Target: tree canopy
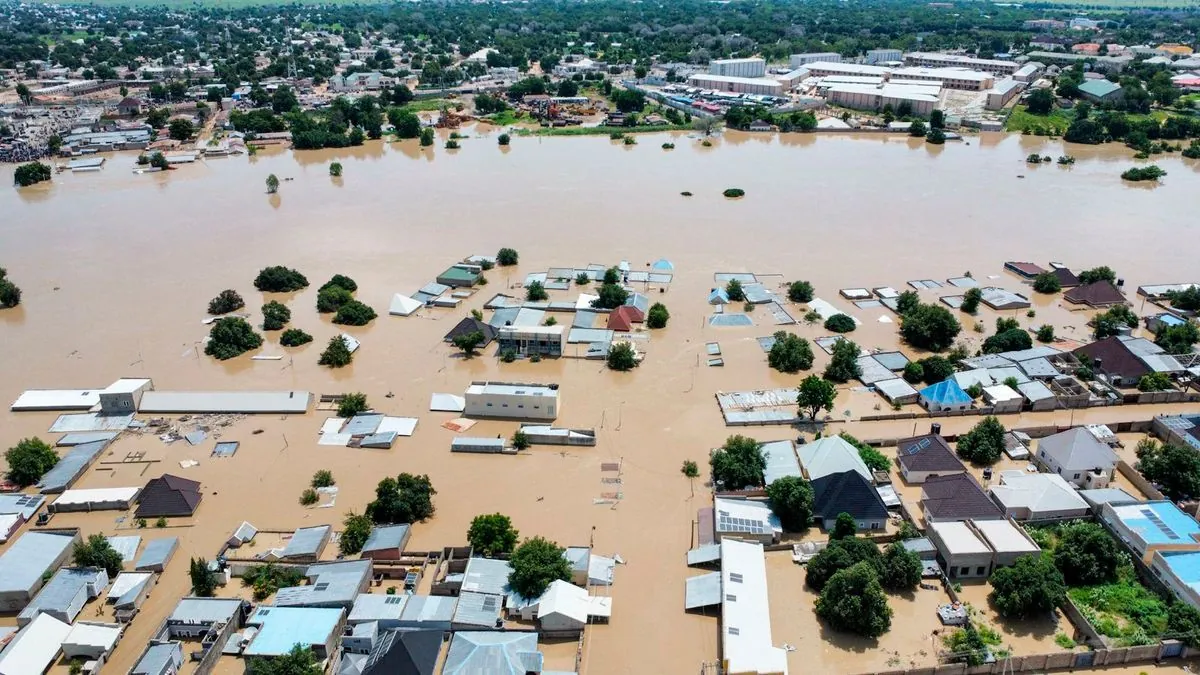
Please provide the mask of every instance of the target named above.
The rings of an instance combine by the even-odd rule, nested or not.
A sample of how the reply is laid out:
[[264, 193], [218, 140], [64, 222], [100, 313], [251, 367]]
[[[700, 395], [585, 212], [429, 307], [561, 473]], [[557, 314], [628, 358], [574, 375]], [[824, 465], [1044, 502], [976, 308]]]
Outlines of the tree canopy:
[[323, 671], [311, 648], [301, 644], [296, 644], [284, 655], [272, 657], [252, 657], [247, 664], [247, 675], [321, 675]]
[[1055, 272], [1047, 271], [1036, 276], [1033, 283], [1033, 289], [1037, 292], [1045, 294], [1052, 294], [1061, 291], [1061, 283]]
[[73, 551], [73, 561], [76, 567], [92, 567], [105, 569], [109, 577], [113, 578], [123, 570], [123, 558], [120, 552], [115, 550], [104, 534], [92, 534], [83, 542], [77, 543]]
[[570, 581], [570, 567], [564, 555], [565, 550], [553, 542], [539, 536], [523, 541], [513, 552], [509, 562], [512, 569], [508, 580], [512, 589], [521, 596], [530, 599], [539, 598], [554, 580]]
[[357, 300], [351, 300], [351, 301], [341, 305], [337, 310], [332, 322], [335, 324], [357, 326], [362, 326], [366, 325], [377, 317], [375, 310], [369, 306]]
[[225, 360], [236, 357], [252, 349], [256, 349], [262, 345], [263, 340], [262, 336], [256, 333], [248, 322], [239, 317], [229, 317], [216, 320], [211, 326], [209, 340], [205, 346], [205, 354], [221, 360]]
[[858, 362], [860, 350], [857, 344], [844, 338], [840, 338], [834, 342], [832, 349], [832, 358], [824, 373], [824, 378], [833, 382], [844, 383], [861, 375], [861, 367]]
[[371, 518], [364, 514], [356, 514], [352, 512], [348, 512], [343, 522], [343, 530], [339, 542], [339, 552], [343, 555], [352, 555], [360, 552], [368, 539], [374, 526]]
[[331, 337], [326, 348], [319, 357], [318, 364], [335, 368], [343, 367], [350, 364], [353, 359], [353, 355], [343, 338], [339, 335]]
[[512, 248], [500, 248], [496, 256], [497, 263], [501, 266], [513, 266], [518, 264], [519, 258], [518, 252]]
[[486, 338], [482, 331], [477, 330], [454, 336], [452, 342], [465, 356], [469, 358], [475, 355], [475, 350]]
[[982, 299], [982, 293], [980, 289], [976, 287], [968, 288], [964, 294], [960, 310], [968, 314], [975, 314]]
[[352, 392], [344, 395], [338, 403], [337, 410], [338, 417], [348, 418], [370, 410], [370, 406], [366, 394], [361, 392]]
[[772, 368], [787, 373], [793, 373], [811, 368], [814, 360], [812, 348], [806, 339], [794, 334], [783, 331], [776, 331], [774, 335], [774, 343], [768, 353], [768, 365]]
[[191, 584], [192, 595], [200, 597], [213, 597], [217, 586], [216, 573], [209, 569], [208, 561], [203, 558], [191, 558], [189, 568], [189, 576]]
[[629, 341], [614, 342], [610, 347], [606, 359], [607, 366], [612, 370], [621, 371], [627, 371], [631, 370], [638, 365], [635, 349]]
[[814, 289], [812, 284], [807, 281], [799, 280], [791, 283], [788, 288], [788, 299], [793, 302], [800, 303], [804, 303], [811, 302], [814, 296]]
[[861, 562], [849, 568], [837, 572], [828, 581], [815, 604], [814, 612], [836, 630], [850, 632], [871, 638], [879, 637], [890, 629], [892, 613], [874, 567], [868, 562]]
[[1188, 320], [1181, 324], [1162, 328], [1157, 333], [1154, 341], [1168, 353], [1177, 355], [1190, 354], [1193, 350], [1193, 345], [1200, 341], [1200, 331], [1194, 321]]
[[830, 316], [824, 323], [824, 328], [832, 332], [839, 333], [846, 333], [854, 331], [857, 326], [853, 318], [841, 313]]
[[1032, 338], [1027, 330], [1020, 328], [1011, 328], [995, 334], [987, 338], [982, 345], [982, 353], [991, 354], [1003, 352], [1024, 350], [1032, 347]]
[[814, 495], [810, 481], [798, 476], [784, 476], [773, 481], [766, 490], [772, 510], [779, 519], [784, 530], [792, 532], [802, 532], [807, 530], [811, 523]]
[[37, 437], [23, 439], [6, 451], [5, 458], [8, 468], [7, 479], [20, 487], [25, 487], [36, 484], [42, 477], [46, 473], [58, 463], [59, 457], [55, 452], [52, 447]]
[[961, 326], [957, 320], [946, 308], [935, 305], [919, 304], [906, 313], [902, 314], [901, 323], [901, 333], [906, 342], [911, 346], [932, 351], [943, 351], [951, 346], [961, 330]]
[[1100, 281], [1107, 281], [1113, 283], [1116, 281], [1116, 274], [1114, 270], [1107, 266], [1101, 266], [1085, 270], [1079, 273], [1078, 278], [1081, 283], [1086, 285]]
[[1128, 307], [1124, 305], [1116, 305], [1094, 316], [1092, 322], [1095, 340], [1098, 340], [1120, 334], [1125, 327], [1132, 328], [1137, 327], [1139, 320], [1136, 314]]
[[723, 446], [710, 454], [710, 465], [714, 484], [725, 490], [736, 490], [763, 485], [766, 461], [759, 442], [751, 438], [739, 435], [729, 436]]
[[478, 515], [472, 521], [467, 534], [467, 538], [475, 553], [489, 558], [512, 553], [517, 545], [519, 533], [512, 525], [511, 520], [508, 516], [498, 513], [483, 515]]
[[294, 328], [283, 331], [280, 337], [280, 345], [287, 347], [291, 347], [298, 346], [309, 343], [313, 340], [312, 336], [300, 329]]
[[261, 310], [264, 316], [263, 329], [268, 331], [277, 330], [281, 330], [291, 319], [291, 313], [289, 308], [285, 305], [273, 300], [264, 304]]
[[830, 540], [839, 540], [853, 538], [857, 532], [857, 524], [854, 518], [848, 513], [842, 512], [836, 517], [834, 526], [829, 535]]
[[884, 551], [880, 560], [879, 579], [881, 584], [885, 589], [899, 591], [910, 591], [916, 589], [920, 582], [923, 569], [923, 563], [918, 555], [897, 542], [889, 545]]
[[1036, 555], [1025, 555], [1018, 558], [1012, 567], [1002, 567], [994, 571], [989, 580], [993, 590], [989, 594], [988, 598], [999, 614], [1007, 618], [1023, 618], [1049, 614], [1066, 598], [1066, 590], [1063, 575], [1049, 558]]
[[821, 551], [807, 563], [805, 581], [808, 586], [819, 592], [823, 590], [826, 584], [835, 573], [865, 561], [874, 566], [878, 564], [880, 553], [878, 547], [870, 540], [851, 536], [847, 538], [835, 539], [831, 538], [827, 547]]
[[650, 306], [646, 316], [646, 324], [648, 328], [655, 329], [665, 328], [669, 320], [670, 316], [668, 309], [664, 304], [657, 302]]
[[798, 387], [797, 403], [801, 413], [806, 413], [809, 418], [815, 421], [821, 410], [832, 412], [836, 396], [836, 389], [831, 382], [815, 375], [810, 375], [803, 380]]
[[1181, 501], [1200, 497], [1200, 452], [1193, 448], [1174, 444], [1163, 444], [1151, 439], [1146, 439], [1138, 443], [1136, 450], [1137, 463], [1136, 468], [1168, 498], [1174, 501]]
[[296, 270], [282, 266], [271, 266], [261, 270], [254, 281], [254, 285], [257, 290], [265, 292], [290, 292], [299, 290], [307, 287], [309, 283], [305, 276]]
[[437, 494], [427, 475], [415, 475], [407, 473], [402, 473], [396, 478], [387, 477], [380, 481], [376, 489], [376, 498], [366, 506], [366, 514], [375, 524], [404, 524], [423, 521], [432, 516], [435, 510], [432, 497]]
[[995, 463], [999, 460], [1004, 449], [1004, 442], [1005, 428], [997, 418], [989, 415], [979, 422], [969, 431], [958, 438], [957, 447], [957, 453], [962, 459], [977, 465], [990, 465]]
[[1096, 523], [1080, 521], [1062, 526], [1054, 553], [1054, 564], [1062, 574], [1066, 583], [1073, 586], [1088, 586], [1108, 583], [1116, 580], [1120, 566], [1126, 562], [1127, 557], [1121, 548], [1102, 526]]

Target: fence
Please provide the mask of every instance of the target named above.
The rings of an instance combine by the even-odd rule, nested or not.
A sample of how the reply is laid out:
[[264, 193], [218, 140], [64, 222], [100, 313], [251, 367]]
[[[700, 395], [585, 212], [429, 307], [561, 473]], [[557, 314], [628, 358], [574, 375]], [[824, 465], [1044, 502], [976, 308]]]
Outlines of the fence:
[[1152, 645], [1080, 652], [1062, 652], [1012, 657], [977, 666], [960, 663], [887, 671], [877, 671], [875, 675], [996, 675], [1096, 667], [1110, 665], [1155, 663], [1163, 659], [1178, 657], [1181, 653], [1178, 641], [1168, 640], [1156, 645]]
[[1118, 471], [1124, 479], [1128, 480], [1131, 484], [1143, 493], [1149, 500], [1161, 500], [1165, 498], [1163, 494], [1158, 490], [1133, 467], [1124, 460], [1120, 460], [1117, 466]]

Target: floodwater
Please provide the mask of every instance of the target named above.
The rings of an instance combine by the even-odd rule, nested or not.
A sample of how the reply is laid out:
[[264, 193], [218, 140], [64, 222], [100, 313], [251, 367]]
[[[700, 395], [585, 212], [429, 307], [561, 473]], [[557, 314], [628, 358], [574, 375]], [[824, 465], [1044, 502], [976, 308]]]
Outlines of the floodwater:
[[[595, 137], [515, 138], [507, 151], [497, 147], [493, 136], [468, 138], [460, 151], [420, 150], [414, 142], [317, 152], [268, 151], [253, 157], [214, 159], [162, 174], [132, 175], [132, 154], [113, 155], [99, 174], [57, 174], [51, 184], [0, 192], [0, 263], [25, 292], [21, 307], [0, 312], [0, 401], [29, 388], [103, 387], [120, 376], [148, 376], [159, 389], [304, 389], [317, 393], [363, 391], [381, 412], [421, 418], [416, 433], [385, 451], [317, 446], [317, 430], [328, 413], [243, 419], [219, 432], [243, 444], [234, 458], [210, 458], [211, 440], [200, 446], [165, 445], [152, 435], [123, 437], [102, 462], [143, 451], [148, 464], [96, 465], [77, 487], [128, 486], [168, 471], [203, 482], [204, 500], [195, 518], [168, 529], [183, 545], [112, 658], [114, 671], [127, 670], [163, 617], [187, 589], [187, 557], [211, 557], [242, 519], [268, 530], [339, 522], [347, 510], [362, 511], [382, 475], [427, 472], [438, 492], [436, 517], [414, 528], [411, 549], [462, 544], [472, 516], [497, 511], [510, 515], [523, 536], [544, 535], [564, 545], [594, 543], [597, 553], [618, 554], [612, 624], [588, 629], [583, 673], [692, 673], [719, 654], [717, 622], [682, 611], [685, 551], [694, 544], [693, 519], [708, 495], [678, 473], [683, 459], [700, 461], [728, 435], [712, 395], [717, 391], [794, 385], [804, 376], [773, 373], [753, 338], [775, 331], [760, 309], [753, 328], [707, 327], [713, 271], [743, 271], [812, 280], [820, 296], [864, 321], [853, 337], [866, 348], [896, 348], [895, 323], [880, 323], [884, 309], [858, 310], [836, 294], [839, 287], [903, 287], [907, 279], [944, 279], [970, 271], [978, 280], [1020, 291], [1021, 281], [1001, 270], [1004, 260], [1061, 261], [1077, 268], [1109, 264], [1127, 285], [1192, 281], [1198, 274], [1191, 248], [1200, 164], [1173, 156], [1157, 161], [1170, 175], [1154, 189], [1123, 184], [1118, 174], [1133, 163], [1124, 147], [1071, 148], [1076, 165], [1026, 167], [1028, 153], [1063, 154], [1061, 143], [991, 134], [938, 148], [905, 138], [730, 134], [706, 148], [685, 135], [674, 135], [675, 151], [660, 150], [668, 135], [640, 135], [634, 147]], [[441, 341], [442, 334], [494, 293], [548, 267], [629, 261], [635, 270], [662, 256], [675, 262], [676, 280], [658, 299], [671, 308], [671, 325], [653, 335], [645, 362], [635, 373], [610, 373], [598, 362], [569, 359], [503, 365], [489, 355], [464, 361]], [[561, 384], [561, 426], [598, 428], [597, 448], [538, 448], [520, 456], [450, 455], [449, 414], [427, 412], [431, 392], [460, 393], [470, 381], [485, 378]], [[240, 291], [255, 314], [266, 298], [251, 286], [258, 269], [275, 263], [296, 267], [309, 277], [311, 288], [281, 298], [316, 342], [287, 352], [283, 361], [214, 361], [198, 353], [207, 301], [226, 287]], [[456, 310], [426, 310], [409, 319], [385, 315], [392, 293], [411, 292], [466, 255], [493, 253], [504, 245], [520, 250], [522, 265], [488, 272], [490, 283]], [[316, 366], [318, 352], [340, 329], [315, 312], [316, 288], [336, 272], [356, 278], [360, 297], [382, 315], [368, 327], [346, 329], [363, 344], [351, 367], [335, 371]], [[780, 584], [772, 604], [776, 643], [816, 646], [822, 639], [793, 579]], [[852, 420], [877, 411], [878, 399], [845, 387], [833, 415], [861, 438], [906, 435], [912, 422], [864, 424]], [[1035, 320], [1014, 312], [1025, 326], [1051, 322], [1062, 336], [1085, 339], [1085, 313], [1067, 311], [1058, 299], [1038, 298]], [[315, 470], [331, 468], [341, 490], [333, 509], [303, 509], [296, 500]], [[0, 412], [1, 446], [47, 431], [54, 414]], [[57, 515], [53, 524], [112, 534], [133, 527], [109, 512]], [[1102, 409], [1076, 413], [1076, 422], [1144, 418], [1171, 407]], [[836, 672], [863, 672], [885, 667], [887, 659], [830, 653]], [[621, 462], [621, 498], [616, 505], [593, 503], [614, 486], [602, 482], [601, 462]], [[706, 368], [704, 342], [720, 341], [727, 366]], [[486, 421], [468, 435], [510, 435], [516, 424]], [[785, 426], [740, 430], [766, 441], [795, 435]], [[1021, 416], [1024, 423], [1068, 422], [1065, 413]], [[283, 180], [278, 196], [266, 196], [263, 181], [272, 172]], [[917, 646], [897, 643], [893, 650], [905, 663]], [[326, 175], [332, 160], [346, 165], [340, 181]], [[269, 333], [262, 354], [286, 353]], [[797, 326], [793, 330], [809, 338], [825, 333], [820, 327]], [[746, 190], [744, 200], [723, 199], [728, 186]], [[919, 597], [896, 616], [929, 609]], [[949, 433], [973, 422], [959, 418], [944, 425]], [[980, 314], [990, 333], [995, 312]], [[556, 666], [568, 649], [553, 646]], [[829, 358], [817, 349], [817, 373]]]

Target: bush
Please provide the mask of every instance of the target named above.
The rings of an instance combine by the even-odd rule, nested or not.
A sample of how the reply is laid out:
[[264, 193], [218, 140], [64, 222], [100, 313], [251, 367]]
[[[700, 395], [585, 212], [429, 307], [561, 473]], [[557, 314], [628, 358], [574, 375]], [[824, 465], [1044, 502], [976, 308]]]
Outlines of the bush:
[[402, 473], [395, 478], [388, 477], [381, 480], [376, 489], [376, 498], [367, 505], [366, 514], [375, 524], [412, 523], [426, 520], [434, 514], [435, 510], [432, 499], [436, 492], [427, 475], [417, 475]]
[[311, 487], [315, 489], [320, 488], [331, 487], [335, 485], [335, 480], [330, 470], [322, 469], [315, 472], [310, 483]]
[[745, 191], [741, 189], [737, 188], [730, 188], [723, 191], [723, 196], [727, 198], [734, 199], [743, 197], [745, 195]]
[[316, 504], [319, 500], [317, 492], [311, 488], [305, 488], [302, 492], [299, 502], [302, 506], [310, 506]]
[[355, 326], [364, 326], [377, 317], [376, 312], [370, 307], [356, 300], [353, 300], [339, 307], [332, 321], [335, 324]]
[[675, 149], [675, 147], [674, 143], [668, 143], [663, 143], [661, 147], [662, 147], [663, 150], [671, 150]]
[[1062, 574], [1066, 583], [1073, 586], [1089, 586], [1109, 583], [1117, 580], [1119, 568], [1126, 563], [1126, 556], [1122, 549], [1100, 524], [1086, 522], [1073, 522], [1062, 527], [1053, 554], [1054, 564]]
[[73, 553], [74, 566], [104, 568], [111, 579], [123, 570], [123, 557], [111, 544], [103, 534], [92, 534], [84, 541], [75, 545]]
[[235, 290], [227, 289], [211, 300], [208, 306], [208, 313], [211, 315], [217, 315], [229, 313], [245, 306], [244, 300]]
[[337, 411], [338, 417], [348, 418], [367, 411], [371, 409], [366, 394], [361, 392], [357, 392], [344, 395], [338, 403]]
[[341, 163], [335, 162], [330, 165], [329, 169], [329, 173], [331, 177], [341, 177], [343, 173], [343, 167]]
[[654, 303], [649, 309], [646, 318], [646, 324], [648, 328], [655, 329], [666, 328], [670, 315], [666, 307], [661, 303]]
[[990, 465], [996, 463], [1000, 458], [1004, 448], [1005, 428], [995, 416], [987, 416], [965, 434], [959, 437], [957, 444], [957, 454], [964, 460], [979, 465]]
[[1133, 182], [1150, 181], [1157, 181], [1168, 173], [1156, 165], [1150, 165], [1145, 167], [1134, 167], [1124, 171], [1121, 175], [1121, 179]]
[[860, 350], [856, 343], [842, 338], [834, 343], [832, 349], [832, 358], [824, 373], [825, 379], [835, 382], [844, 383], [861, 375], [861, 368], [858, 362]]
[[51, 167], [38, 161], [34, 161], [17, 167], [14, 173], [14, 183], [19, 186], [24, 187], [32, 185], [39, 182], [52, 180], [52, 172]]
[[20, 288], [7, 279], [0, 278], [0, 308], [9, 308], [14, 307], [20, 304], [22, 294]]
[[824, 322], [824, 329], [837, 333], [846, 333], [854, 331], [856, 327], [856, 321], [847, 315], [839, 313], [831, 316]]
[[353, 359], [352, 353], [340, 335], [331, 338], [326, 348], [322, 353], [319, 358], [318, 364], [335, 368], [343, 367], [350, 364]]
[[1061, 282], [1054, 272], [1047, 271], [1036, 276], [1033, 283], [1033, 289], [1037, 292], [1045, 294], [1052, 294], [1061, 291]]
[[284, 305], [275, 301], [271, 301], [263, 305], [262, 310], [264, 317], [264, 321], [263, 326], [264, 330], [281, 330], [285, 324], [289, 322], [291, 318], [290, 310]]
[[280, 588], [296, 586], [300, 585], [304, 578], [303, 573], [297, 568], [279, 566], [272, 563], [251, 566], [243, 573], [242, 580], [243, 586], [252, 587], [254, 599], [261, 602], [276, 593]]
[[908, 312], [902, 315], [901, 326], [901, 334], [911, 346], [932, 351], [942, 351], [950, 347], [961, 330], [961, 325], [946, 308], [930, 304], [919, 304]]
[[793, 281], [788, 288], [788, 299], [793, 302], [800, 303], [804, 303], [811, 302], [814, 296], [814, 287], [809, 281]]
[[921, 363], [917, 361], [911, 361], [905, 365], [903, 372], [903, 379], [911, 384], [919, 383], [925, 378], [924, 369]]
[[814, 361], [813, 351], [808, 341], [800, 336], [783, 331], [777, 331], [774, 335], [775, 341], [768, 354], [768, 365], [772, 368], [787, 373], [793, 373], [811, 368]]
[[335, 274], [330, 280], [317, 289], [321, 291], [334, 287], [338, 287], [350, 292], [354, 292], [358, 290], [357, 283], [351, 278], [347, 276], [339, 274]]
[[608, 368], [618, 371], [627, 371], [631, 370], [638, 365], [635, 349], [630, 342], [622, 341], [611, 345], [607, 355], [607, 364]]
[[36, 484], [44, 475], [58, 463], [59, 459], [53, 448], [38, 438], [34, 437], [20, 440], [17, 444], [6, 451], [5, 458], [8, 468], [7, 479], [21, 488]]
[[510, 517], [498, 513], [476, 516], [472, 521], [467, 534], [468, 542], [472, 547], [475, 553], [488, 558], [511, 554], [516, 547], [519, 533], [513, 526]]
[[525, 541], [515, 549], [510, 559], [511, 572], [508, 579], [510, 588], [524, 598], [539, 598], [554, 580], [570, 581], [570, 567], [564, 555], [564, 550], [555, 543], [540, 537], [535, 537]]
[[1116, 282], [1116, 272], [1108, 266], [1101, 266], [1082, 271], [1078, 276], [1081, 283], [1086, 285], [1100, 281]]
[[960, 310], [968, 314], [976, 314], [982, 298], [982, 294], [980, 288], [969, 288], [964, 294]]
[[532, 281], [526, 288], [526, 301], [535, 302], [548, 300], [549, 297], [542, 283], [538, 281]]
[[1028, 349], [1032, 347], [1032, 340], [1028, 331], [1020, 328], [1011, 328], [998, 333], [987, 338], [982, 345], [982, 353], [990, 354]]
[[1146, 392], [1165, 391], [1173, 388], [1170, 377], [1166, 373], [1154, 372], [1143, 376], [1139, 379], [1137, 387], [1139, 391]]
[[510, 146], [510, 135], [506, 133], [503, 133], [498, 136], [498, 146]]
[[930, 144], [941, 145], [945, 143], [946, 137], [944, 131], [940, 128], [932, 128], [926, 135], [926, 141]]
[[1053, 325], [1045, 324], [1038, 328], [1036, 335], [1038, 342], [1047, 343], [1053, 342], [1055, 338]]
[[281, 266], [273, 266], [262, 269], [254, 281], [254, 285], [257, 290], [264, 292], [290, 292], [306, 288], [309, 284], [305, 276], [296, 270]]
[[597, 294], [598, 298], [592, 301], [592, 307], [597, 308], [601, 308], [614, 309], [625, 304], [628, 298], [628, 292], [620, 285], [616, 283], [603, 283], [600, 287]]
[[950, 377], [954, 374], [955, 370], [953, 363], [949, 360], [940, 356], [931, 356], [920, 360], [919, 363], [922, 368], [924, 376], [924, 382], [928, 384], [935, 384], [942, 381]]
[[244, 319], [236, 317], [221, 318], [214, 322], [210, 331], [209, 340], [205, 346], [205, 354], [223, 360], [233, 358], [262, 345], [263, 340], [262, 336], [254, 332], [251, 326]]
[[501, 266], [513, 266], [518, 264], [519, 255], [515, 249], [509, 248], [501, 248], [498, 252], [496, 257], [497, 263]]
[[1013, 566], [1000, 568], [994, 571], [989, 581], [993, 589], [988, 598], [999, 614], [1006, 618], [1023, 618], [1047, 615], [1064, 601], [1066, 592], [1063, 576], [1048, 557], [1025, 555], [1018, 558]]
[[797, 476], [786, 476], [777, 479], [767, 486], [767, 494], [772, 510], [779, 519], [783, 528], [791, 532], [804, 532], [809, 528], [812, 515], [814, 492], [808, 480]]
[[729, 436], [722, 447], [712, 451], [709, 458], [713, 482], [719, 489], [738, 490], [750, 487], [759, 487], [763, 485], [766, 460], [758, 441], [741, 435]]
[[283, 332], [280, 337], [280, 345], [287, 347], [294, 347], [309, 343], [313, 340], [312, 336], [300, 329], [292, 328]]
[[1124, 305], [1117, 305], [1094, 316], [1092, 321], [1095, 339], [1098, 340], [1118, 334], [1126, 327], [1131, 328], [1137, 327], [1139, 320], [1136, 314], [1128, 307]]
[[360, 552], [368, 539], [374, 526], [370, 518], [365, 515], [348, 512], [343, 522], [343, 530], [339, 539], [339, 551], [343, 556], [352, 555]]
[[354, 301], [352, 293], [348, 290], [339, 286], [332, 286], [318, 290], [316, 307], [319, 313], [330, 313], [337, 312], [339, 308], [346, 304]]

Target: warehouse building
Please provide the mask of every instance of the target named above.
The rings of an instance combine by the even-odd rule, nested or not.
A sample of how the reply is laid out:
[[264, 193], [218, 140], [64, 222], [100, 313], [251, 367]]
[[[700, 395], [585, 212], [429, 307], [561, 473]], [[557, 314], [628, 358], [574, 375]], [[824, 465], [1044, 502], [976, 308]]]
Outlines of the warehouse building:
[[866, 63], [871, 65], [888, 62], [897, 62], [902, 61], [903, 57], [901, 49], [893, 49], [883, 48], [877, 49], [867, 50], [865, 54]]
[[834, 52], [817, 52], [813, 53], [791, 54], [789, 61], [790, 68], [794, 70], [810, 63], [819, 62], [838, 63], [842, 61], [841, 54]]
[[913, 52], [904, 56], [905, 62], [911, 65], [932, 68], [966, 68], [1001, 76], [1010, 76], [1020, 68], [1016, 62], [991, 59], [981, 59], [959, 55], [923, 52]]
[[544, 420], [554, 420], [557, 416], [559, 404], [559, 394], [558, 385], [548, 385], [498, 382], [473, 382], [465, 392], [465, 415], [469, 417]]
[[761, 58], [742, 58], [738, 59], [722, 59], [710, 61], [709, 74], [719, 76], [743, 78], [762, 78], [766, 71], [766, 61]]
[[859, 110], [880, 110], [890, 104], [894, 110], [904, 104], [910, 106], [914, 115], [927, 116], [939, 105], [940, 86], [893, 85], [887, 84], [880, 86], [856, 84], [836, 84], [826, 89], [826, 97], [829, 103]]
[[725, 92], [759, 95], [782, 96], [783, 92], [783, 84], [777, 80], [764, 78], [757, 78], [711, 74], [698, 74], [688, 77], [688, 85], [695, 87]]
[[943, 88], [968, 91], [984, 91], [989, 89], [995, 84], [995, 76], [985, 72], [960, 68], [938, 68], [911, 67], [892, 70], [890, 76], [890, 82], [895, 83], [902, 81], [912, 81], [924, 83], [931, 82], [939, 82]]
[[997, 82], [994, 85], [987, 93], [986, 109], [990, 110], [1000, 110], [1005, 106], [1024, 89], [1024, 83], [1014, 78], [1015, 79], [1004, 79]]
[[0, 611], [16, 612], [26, 607], [48, 578], [47, 573], [54, 571], [71, 555], [74, 547], [81, 539], [77, 530], [27, 532], [9, 547], [0, 558]]

